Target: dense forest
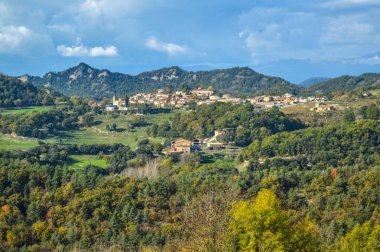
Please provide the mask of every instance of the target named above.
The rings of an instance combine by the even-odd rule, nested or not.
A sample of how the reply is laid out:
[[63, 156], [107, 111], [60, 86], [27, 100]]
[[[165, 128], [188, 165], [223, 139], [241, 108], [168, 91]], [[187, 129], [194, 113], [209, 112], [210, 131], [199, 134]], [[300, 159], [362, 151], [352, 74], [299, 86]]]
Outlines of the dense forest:
[[[25, 152], [1, 152], [0, 189], [0, 228], [1, 250], [9, 251], [23, 248], [32, 251], [48, 250], [54, 248], [91, 248], [98, 249], [112, 247], [117, 250], [162, 249], [166, 251], [177, 251], [181, 249], [215, 251], [262, 250], [279, 251], [342, 251], [375, 251], [379, 249], [380, 220], [379, 205], [379, 124], [370, 120], [339, 125], [329, 128], [306, 129], [289, 133], [280, 133], [263, 139], [263, 144], [261, 148], [254, 142], [244, 154], [251, 160], [247, 171], [241, 172], [230, 165], [202, 164], [202, 156], [183, 157], [179, 160], [168, 158], [161, 160], [160, 176], [154, 179], [137, 179], [123, 176], [118, 167], [133, 169], [130, 161], [140, 157], [150, 158], [153, 148], [145, 146], [138, 152], [122, 145], [106, 146], [65, 146], [43, 145]], [[109, 168], [105, 169], [89, 166], [82, 170], [69, 170], [65, 168], [64, 161], [70, 153], [95, 153], [100, 151], [111, 154]], [[299, 139], [294, 148], [287, 142]], [[268, 149], [268, 144], [272, 150], [270, 154], [261, 151]], [[316, 144], [308, 150], [309, 143], [314, 140]], [[343, 145], [333, 144], [338, 137]], [[260, 149], [257, 157], [254, 147]]]
[[62, 98], [62, 96], [55, 92], [50, 89], [44, 88], [43, 86], [37, 87], [27, 82], [25, 83], [18, 79], [13, 77], [10, 77], [0, 74], [0, 107], [11, 107], [28, 106], [51, 105], [55, 104], [57, 98]]
[[[380, 142], [379, 105], [365, 105], [357, 111], [364, 119], [356, 121], [355, 116], [336, 124], [307, 128], [304, 124], [285, 115], [276, 108], [265, 111], [255, 111], [251, 105], [216, 104], [198, 107], [195, 111], [179, 113], [166, 123], [150, 125], [149, 133], [170, 138], [178, 137], [195, 138], [212, 136], [215, 129], [230, 129], [226, 140], [246, 147], [236, 156], [236, 163], [222, 163], [223, 157], [198, 152], [180, 156], [164, 156], [161, 152], [165, 146], [148, 140], [140, 141], [136, 150], [122, 144], [82, 145], [43, 144], [25, 151], [0, 151], [0, 251], [89, 250], [144, 251], [378, 251], [380, 242], [380, 169], [379, 151]], [[71, 128], [84, 126], [83, 118], [94, 113], [82, 100], [72, 97], [63, 108], [44, 112], [1, 116], [1, 131], [24, 135], [34, 134], [32, 128], [52, 135]], [[81, 169], [69, 169], [66, 164], [71, 155], [95, 155], [106, 160], [106, 168], [89, 165]], [[155, 175], [148, 178], [133, 175], [141, 168], [152, 170]], [[30, 130], [19, 131], [20, 126]], [[159, 166], [150, 166], [153, 161]]]

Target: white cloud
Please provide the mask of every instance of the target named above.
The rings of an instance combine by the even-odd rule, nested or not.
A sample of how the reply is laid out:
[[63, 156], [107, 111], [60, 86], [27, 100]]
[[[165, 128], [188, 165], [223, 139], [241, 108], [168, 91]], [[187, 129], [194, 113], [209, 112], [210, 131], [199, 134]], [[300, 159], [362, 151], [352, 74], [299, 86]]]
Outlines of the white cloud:
[[326, 20], [326, 28], [325, 32], [321, 37], [321, 42], [329, 44], [329, 43], [336, 44], [338, 43], [343, 44], [354, 44], [352, 43], [364, 44], [374, 40], [375, 39], [373, 35], [375, 29], [373, 25], [359, 16], [353, 15], [348, 15], [346, 16], [341, 16], [330, 18]]
[[265, 63], [278, 60], [295, 59], [325, 60], [330, 61], [338, 61], [348, 58], [355, 58], [366, 53], [370, 53], [378, 50], [378, 46], [380, 42], [379, 11], [375, 8], [366, 12], [353, 10], [348, 13], [334, 12], [334, 15], [326, 15], [325, 11], [321, 12], [310, 10], [302, 12], [285, 9], [263, 8], [255, 8], [240, 17], [243, 32], [245, 32], [246, 36], [241, 36], [241, 40], [244, 41], [251, 54], [251, 59], [254, 64]]
[[150, 49], [161, 52], [165, 52], [170, 56], [174, 56], [179, 54], [183, 54], [187, 52], [187, 47], [172, 43], [165, 43], [156, 39], [155, 37], [150, 37], [146, 42], [146, 46]]
[[324, 3], [320, 4], [320, 7], [324, 8], [335, 9], [341, 8], [356, 7], [361, 6], [376, 5], [380, 4], [380, 0], [332, 0]]
[[63, 56], [66, 57], [111, 57], [116, 56], [118, 55], [118, 51], [116, 47], [112, 45], [104, 47], [88, 47], [83, 45], [79, 39], [76, 44], [77, 45], [71, 46], [61, 45], [57, 46], [57, 52]]
[[115, 0], [111, 1], [107, 0], [87, 0], [79, 4], [75, 10], [80, 18], [87, 18], [87, 22], [89, 17], [93, 21], [108, 22], [113, 21], [117, 21], [118, 18], [129, 18], [138, 15], [142, 9], [152, 4], [147, 1], [133, 0]]
[[15, 50], [19, 49], [22, 43], [24, 42], [33, 35], [33, 32], [28, 28], [24, 26], [11, 26], [13, 25], [9, 26], [0, 27], [0, 52], [6, 53], [8, 52], [12, 52]]
[[380, 53], [375, 53], [361, 57], [353, 59], [349, 59], [345, 61], [345, 63], [358, 64], [375, 65], [380, 65]]

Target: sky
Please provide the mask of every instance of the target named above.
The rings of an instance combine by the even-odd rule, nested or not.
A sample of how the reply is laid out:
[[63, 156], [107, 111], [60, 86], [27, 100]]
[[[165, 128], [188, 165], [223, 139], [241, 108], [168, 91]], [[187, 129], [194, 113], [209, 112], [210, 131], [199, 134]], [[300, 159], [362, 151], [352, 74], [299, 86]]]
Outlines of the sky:
[[96, 68], [131, 74], [177, 65], [188, 70], [207, 70], [243, 66], [247, 66], [258, 72], [284, 78], [294, 83], [298, 83], [310, 77], [336, 77], [344, 74], [357, 75], [366, 72], [380, 72], [380, 0], [264, 0], [132, 0], [68, 0], [62, 1], [40, 0], [0, 0], [0, 72], [12, 75], [28, 74], [41, 76], [50, 71], [60, 71], [84, 62]]

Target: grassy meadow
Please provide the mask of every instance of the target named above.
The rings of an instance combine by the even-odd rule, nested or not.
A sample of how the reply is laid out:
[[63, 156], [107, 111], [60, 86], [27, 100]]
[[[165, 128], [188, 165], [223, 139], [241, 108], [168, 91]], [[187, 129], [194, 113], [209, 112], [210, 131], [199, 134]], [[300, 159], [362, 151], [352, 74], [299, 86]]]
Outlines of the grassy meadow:
[[[117, 118], [113, 118], [112, 115], [99, 115], [95, 117], [95, 125], [93, 126], [76, 130], [63, 132], [63, 136], [59, 138], [57, 137], [45, 140], [42, 142], [72, 144], [106, 144], [121, 143], [129, 146], [134, 149], [136, 148], [139, 141], [149, 138], [146, 131], [149, 126], [153, 123], [159, 123], [163, 121], [168, 120], [175, 114], [173, 113], [169, 113], [167, 114], [152, 114], [140, 116], [132, 115], [121, 115]], [[9, 135], [0, 135], [0, 149], [25, 149], [37, 146], [38, 144], [37, 140], [33, 138], [28, 138]], [[132, 130], [128, 130], [128, 125], [138, 117], [144, 117], [149, 125], [142, 127], [137, 127]], [[21, 109], [14, 110], [6, 110], [1, 113], [19, 113], [28, 111], [30, 112], [33, 110]], [[119, 131], [115, 132], [108, 131], [106, 128], [107, 125], [111, 125], [115, 122]], [[166, 139], [160, 138], [155, 138], [151, 141], [162, 142]], [[39, 109], [49, 109], [49, 107], [42, 107]]]
[[36, 139], [20, 137], [11, 135], [4, 135], [0, 134], [0, 150], [13, 149], [25, 149], [33, 147], [38, 146], [38, 143]]
[[[174, 113], [170, 113], [164, 114], [143, 115], [149, 125], [142, 127], [137, 127], [132, 130], [128, 130], [128, 125], [138, 117], [142, 116], [130, 115], [121, 115], [117, 118], [113, 118], [112, 115], [100, 115], [95, 117], [95, 125], [90, 127], [80, 129], [68, 132], [60, 139], [56, 138], [55, 142], [61, 141], [66, 144], [106, 144], [121, 143], [129, 146], [134, 149], [136, 148], [139, 141], [149, 138], [146, 131], [149, 126], [153, 123], [158, 123], [162, 121], [168, 120], [172, 117]], [[113, 125], [111, 124], [116, 123], [118, 131], [108, 131], [106, 128], [107, 125]], [[166, 139], [160, 138], [150, 139], [157, 142], [162, 142]]]
[[17, 114], [35, 112], [43, 112], [51, 110], [55, 106], [37, 106], [35, 107], [30, 107], [12, 108], [6, 108], [0, 109], [1, 114]]
[[70, 155], [67, 160], [65, 164], [69, 169], [82, 169], [89, 165], [96, 166], [101, 168], [105, 168], [107, 164], [105, 158], [100, 158], [96, 155]]

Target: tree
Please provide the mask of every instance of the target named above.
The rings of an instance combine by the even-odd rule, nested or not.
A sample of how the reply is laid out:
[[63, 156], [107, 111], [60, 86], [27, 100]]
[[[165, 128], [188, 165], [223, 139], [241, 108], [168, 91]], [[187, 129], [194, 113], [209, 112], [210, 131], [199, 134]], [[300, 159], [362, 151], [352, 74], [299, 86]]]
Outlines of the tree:
[[167, 85], [165, 88], [165, 92], [168, 94], [172, 94], [172, 93], [174, 89], [173, 85]]
[[282, 209], [280, 201], [276, 197], [274, 193], [266, 189], [262, 189], [252, 203], [247, 201], [241, 201], [234, 204], [230, 212], [232, 219], [230, 226], [232, 235], [237, 242], [238, 250], [251, 251], [319, 251], [320, 238], [316, 227], [312, 223], [305, 220], [306, 224], [301, 225], [292, 223], [290, 216], [286, 211]]
[[91, 113], [86, 113], [86, 114], [82, 116], [82, 122], [83, 126], [87, 127], [91, 126], [94, 122], [94, 115]]
[[191, 101], [187, 102], [188, 109], [191, 110], [195, 110], [197, 106], [197, 103], [194, 101]]
[[125, 106], [128, 107], [129, 105], [129, 97], [127, 94], [125, 97]]
[[190, 88], [185, 82], [183, 85], [182, 83], [181, 91], [184, 93], [188, 94], [190, 92]]
[[352, 231], [348, 233], [341, 239], [340, 244], [340, 251], [355, 252], [376, 251], [380, 251], [380, 224], [372, 224], [369, 220], [363, 224], [356, 226]]
[[355, 121], [355, 115], [353, 110], [352, 109], [348, 109], [344, 111], [343, 120], [346, 122], [351, 122]]

